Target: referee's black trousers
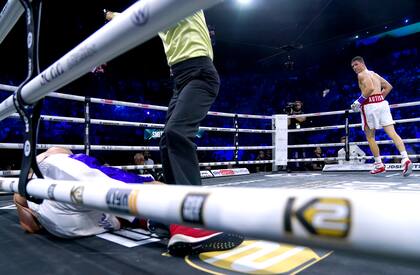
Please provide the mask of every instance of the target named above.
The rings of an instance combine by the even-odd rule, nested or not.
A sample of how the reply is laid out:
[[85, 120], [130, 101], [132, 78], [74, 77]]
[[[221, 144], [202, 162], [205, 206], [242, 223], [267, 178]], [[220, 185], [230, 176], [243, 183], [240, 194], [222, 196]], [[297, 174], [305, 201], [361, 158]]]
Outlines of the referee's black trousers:
[[165, 182], [168, 184], [191, 185], [201, 185], [200, 169], [196, 151], [197, 147], [194, 140], [199, 128], [200, 123], [205, 117], [216, 98], [219, 90], [220, 82], [219, 76], [215, 68], [211, 59], [207, 57], [196, 57], [176, 64], [171, 67], [172, 76], [174, 81], [174, 88], [173, 95], [169, 103], [164, 130], [160, 142], [160, 150]]

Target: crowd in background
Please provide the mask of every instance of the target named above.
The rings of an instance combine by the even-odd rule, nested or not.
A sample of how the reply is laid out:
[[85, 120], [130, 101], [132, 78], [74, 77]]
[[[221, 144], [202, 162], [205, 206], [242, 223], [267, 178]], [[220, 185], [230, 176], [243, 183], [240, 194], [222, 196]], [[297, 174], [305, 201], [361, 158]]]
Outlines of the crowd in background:
[[[319, 64], [293, 71], [285, 71], [283, 67], [276, 70], [233, 73], [221, 73], [221, 90], [212, 110], [223, 112], [268, 115], [284, 113], [286, 104], [298, 100], [303, 103], [303, 111], [307, 113], [348, 109], [350, 105], [360, 94], [356, 76], [350, 68], [350, 60], [332, 57]], [[377, 72], [391, 83], [394, 88], [387, 99], [391, 104], [408, 102], [420, 100], [420, 69], [418, 45], [407, 45], [403, 48], [395, 48], [391, 45], [383, 46], [390, 41], [384, 41], [363, 50], [368, 68]], [[171, 83], [166, 79], [136, 79], [132, 77], [122, 78], [118, 74], [118, 79], [106, 70], [104, 73], [90, 74], [76, 84], [71, 84], [63, 88], [59, 92], [157, 105], [167, 106], [171, 93]], [[144, 128], [131, 127], [91, 125], [91, 144], [109, 145], [158, 146], [158, 139], [145, 139]], [[164, 123], [165, 112], [119, 106], [92, 104], [91, 117], [103, 119], [157, 123]], [[52, 144], [84, 144], [84, 124], [43, 121], [40, 126], [39, 143]], [[83, 103], [57, 99], [47, 98], [43, 110], [43, 114], [76, 117], [84, 117]], [[299, 133], [300, 137], [292, 139], [304, 143], [324, 143], [339, 142], [344, 130], [324, 131]], [[16, 119], [8, 118], [0, 123], [0, 143], [14, 143], [21, 142], [21, 126]], [[205, 132], [203, 136], [196, 140], [197, 146], [233, 146], [234, 140], [232, 133], [216, 132]], [[91, 153], [113, 165], [132, 163], [133, 152], [107, 152], [95, 151]], [[272, 137], [268, 134], [240, 134], [239, 144], [245, 146], [272, 145]], [[1, 149], [0, 169], [19, 169], [20, 151]], [[339, 115], [308, 118], [301, 127], [309, 127], [344, 124], [344, 117]], [[214, 161], [229, 161], [233, 159], [233, 151], [200, 151], [198, 154], [201, 162]], [[396, 128], [402, 138], [420, 138], [419, 123], [397, 124]], [[271, 129], [271, 120], [239, 119], [239, 128]], [[416, 106], [391, 110], [395, 120], [420, 116], [420, 108]], [[270, 150], [260, 151], [239, 151], [239, 160], [271, 159]], [[204, 121], [203, 126], [209, 126], [233, 128], [233, 119], [210, 116]], [[303, 150], [306, 157], [321, 156], [337, 156], [338, 147], [316, 149], [310, 148]], [[363, 130], [358, 127], [350, 130], [350, 141], [365, 141]], [[18, 80], [9, 75], [1, 75], [0, 84], [19, 85]], [[396, 149], [392, 146], [382, 145], [381, 155], [397, 154]], [[416, 144], [406, 144], [409, 154], [420, 152], [420, 146]], [[159, 152], [152, 151], [148, 157], [159, 163]], [[360, 123], [360, 115], [350, 115], [350, 123]], [[270, 168], [266, 166], [252, 166], [253, 170], [264, 171]], [[5, 99], [11, 93], [0, 91], [0, 100]], [[386, 139], [384, 132], [378, 131], [377, 140]], [[368, 146], [362, 146], [363, 150], [370, 154]], [[304, 165], [304, 169], [316, 169], [318, 168]]]

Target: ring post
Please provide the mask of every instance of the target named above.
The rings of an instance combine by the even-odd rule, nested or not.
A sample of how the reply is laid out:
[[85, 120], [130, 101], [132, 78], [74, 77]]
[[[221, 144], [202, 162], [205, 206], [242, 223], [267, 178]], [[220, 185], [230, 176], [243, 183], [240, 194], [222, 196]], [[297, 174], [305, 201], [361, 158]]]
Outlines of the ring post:
[[39, 73], [38, 51], [39, 39], [40, 18], [42, 6], [42, 0], [19, 0], [25, 9], [26, 16], [27, 34], [28, 66], [28, 72], [27, 77], [16, 90], [13, 95], [13, 103], [20, 116], [24, 123], [23, 140], [23, 151], [20, 176], [19, 181], [18, 190], [21, 195], [34, 202], [38, 202], [43, 201], [30, 196], [27, 192], [27, 186], [31, 168], [38, 178], [43, 178], [36, 161], [37, 143], [38, 129], [40, 118], [40, 114], [42, 106], [43, 100], [38, 101], [28, 105], [24, 100], [21, 93], [24, 86]]
[[235, 130], [234, 141], [235, 150], [234, 148], [234, 160], [236, 165], [238, 165], [239, 157], [239, 127], [238, 118], [238, 114], [235, 114], [234, 119], [234, 126]]
[[85, 100], [84, 116], [85, 122], [84, 121], [85, 127], [84, 145], [85, 153], [86, 155], [90, 155], [90, 151], [91, 147], [90, 142], [90, 123], [91, 125], [90, 110], [91, 99], [90, 97], [86, 97]]
[[345, 113], [345, 160], [348, 161], [350, 160], [350, 154], [349, 137], [349, 110], [346, 110]]
[[[276, 135], [275, 131], [276, 127], [276, 121], [275, 116], [272, 116], [271, 123], [272, 124], [271, 127], [274, 132], [272, 134], [272, 145], [273, 147], [272, 152], [272, 156], [273, 160], [277, 159], [276, 158]], [[272, 166], [272, 171], [275, 172], [279, 171], [279, 166], [275, 164], [277, 163], [275, 161], [273, 161]]]
[[288, 162], [288, 116], [283, 114], [281, 115], [275, 115], [273, 119], [274, 119], [274, 126], [275, 130], [274, 137], [274, 146], [275, 150], [274, 159], [274, 165], [279, 166], [287, 166]]

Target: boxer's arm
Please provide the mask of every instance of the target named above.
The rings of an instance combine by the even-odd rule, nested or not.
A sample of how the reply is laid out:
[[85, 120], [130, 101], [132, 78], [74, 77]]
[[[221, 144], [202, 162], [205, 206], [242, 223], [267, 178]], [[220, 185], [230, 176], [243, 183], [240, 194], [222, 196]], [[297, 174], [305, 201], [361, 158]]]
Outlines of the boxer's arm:
[[382, 77], [380, 75], [376, 74], [379, 78], [381, 86], [381, 91], [384, 97], [385, 98], [390, 92], [393, 88], [391, 84], [386, 80]]
[[367, 99], [374, 91], [374, 87], [372, 79], [367, 75], [364, 73], [360, 73], [359, 72], [358, 77], [359, 86], [362, 92], [362, 94], [359, 98], [355, 100], [351, 106], [351, 109], [355, 112], [359, 111], [361, 107], [363, 104]]
[[19, 222], [21, 226], [26, 232], [33, 233], [38, 233], [42, 228], [34, 211], [31, 210], [29, 206], [27, 201], [26, 198], [17, 193], [15, 193], [13, 197], [13, 200], [16, 206]]
[[359, 87], [362, 93], [359, 98], [354, 101], [351, 105], [350, 108], [355, 112], [361, 111], [360, 110], [361, 107], [368, 97], [369, 96], [364, 94], [366, 94], [366, 88], [365, 83], [366, 75], [362, 74], [364, 73], [360, 73], [357, 75], [358, 79]]

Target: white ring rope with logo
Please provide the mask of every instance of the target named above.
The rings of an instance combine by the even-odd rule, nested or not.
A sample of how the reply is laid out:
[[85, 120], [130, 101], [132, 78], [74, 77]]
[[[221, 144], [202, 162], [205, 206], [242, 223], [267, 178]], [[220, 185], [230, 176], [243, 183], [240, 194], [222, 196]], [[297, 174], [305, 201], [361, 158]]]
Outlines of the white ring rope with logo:
[[[38, 198], [52, 199], [62, 202], [72, 203], [72, 190], [82, 190], [80, 203], [88, 207], [111, 212], [113, 202], [107, 201], [107, 195], [117, 192], [126, 192], [130, 198], [127, 205], [127, 210], [119, 210], [118, 213], [140, 216], [145, 216], [158, 221], [203, 226], [211, 229], [232, 232], [269, 240], [352, 250], [412, 259], [416, 261], [420, 261], [420, 238], [413, 238], [420, 230], [420, 219], [416, 219], [420, 205], [417, 194], [407, 192], [397, 193], [375, 192], [374, 196], [366, 191], [346, 191], [337, 197], [338, 190], [287, 190], [244, 188], [206, 188], [186, 186], [140, 185], [104, 185], [98, 182], [64, 181], [41, 179], [32, 179], [27, 186], [27, 193]], [[120, 16], [106, 25], [23, 87], [22, 96], [27, 103], [33, 103], [89, 71], [91, 67], [98, 65], [145, 41], [162, 29], [200, 8], [206, 3], [207, 7], [219, 1], [168, 0], [156, 1], [138, 1]], [[333, 222], [337, 227], [333, 235], [315, 236], [306, 231], [292, 231], [288, 223], [297, 222], [295, 216], [309, 209], [320, 222]], [[130, 22], [130, 18], [136, 15], [137, 11], [143, 9], [146, 4], [150, 9], [150, 16], [148, 24], [139, 29]], [[331, 213], [338, 215], [338, 219], [326, 220], [323, 213], [318, 217], [316, 202], [328, 201]], [[0, 178], [0, 190], [18, 192], [18, 178]], [[0, 121], [14, 113], [13, 101], [10, 97], [0, 104]], [[198, 196], [203, 197], [202, 204], [191, 210], [188, 201]], [[187, 219], [183, 214], [187, 212], [198, 214]], [[52, 73], [59, 68], [60, 74]], [[393, 215], [383, 215], [383, 213], [396, 213]], [[394, 249], [397, 242], [400, 249]], [[168, 9], [174, 13], [169, 15]]]
[[[62, 202], [73, 203], [71, 196], [74, 190], [82, 190], [80, 204], [87, 207], [120, 214], [148, 217], [156, 221], [201, 226], [215, 230], [240, 233], [249, 236], [268, 240], [348, 250], [409, 259], [416, 261], [420, 261], [420, 238], [412, 238], [420, 231], [420, 219], [416, 218], [420, 204], [418, 194], [407, 192], [374, 192], [347, 190], [338, 195], [338, 190], [313, 190], [234, 188], [224, 187], [206, 188], [190, 186], [132, 185], [105, 185], [101, 182], [61, 181], [41, 179], [32, 179], [27, 186], [28, 193], [39, 198], [52, 199]], [[298, 222], [295, 216], [300, 211], [314, 211], [318, 226], [327, 221], [335, 225], [335, 236], [326, 234], [313, 235], [304, 230], [292, 231], [287, 224]], [[112, 202], [106, 199], [115, 192], [124, 192], [130, 198], [125, 206], [126, 210], [113, 208]], [[0, 178], [0, 189], [11, 192], [18, 192], [18, 179]], [[202, 203], [191, 209], [188, 201], [198, 196], [203, 197]], [[325, 206], [335, 216], [331, 219], [325, 216]], [[187, 219], [183, 213], [197, 213]], [[316, 204], [323, 201], [323, 206]], [[398, 249], [394, 248], [398, 243]]]

